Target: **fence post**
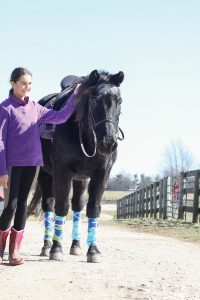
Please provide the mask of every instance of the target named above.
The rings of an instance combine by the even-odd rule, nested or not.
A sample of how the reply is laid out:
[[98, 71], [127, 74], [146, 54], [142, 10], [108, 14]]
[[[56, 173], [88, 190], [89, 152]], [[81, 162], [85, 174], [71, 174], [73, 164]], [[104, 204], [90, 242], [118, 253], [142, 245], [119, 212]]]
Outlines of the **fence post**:
[[126, 218], [128, 218], [129, 212], [129, 199], [127, 195], [126, 197]]
[[157, 218], [157, 182], [154, 182], [153, 187], [153, 212], [154, 210], [153, 214], [155, 219]]
[[142, 207], [141, 203], [142, 193], [142, 189], [140, 189], [138, 194], [139, 198], [138, 200], [139, 202], [139, 219], [141, 217], [141, 213]]
[[119, 219], [119, 206], [120, 200], [117, 200], [117, 219]]
[[133, 195], [134, 202], [133, 203], [134, 207], [133, 208], [133, 218], [137, 217], [136, 216], [136, 190]]
[[149, 213], [149, 209], [150, 205], [149, 207], [150, 200], [149, 198], [150, 196], [150, 186], [147, 186], [146, 189], [146, 198], [145, 196], [146, 200], [146, 205], [145, 206], [146, 212], [146, 216], [148, 219]]
[[153, 189], [154, 185], [152, 183], [150, 186], [150, 218], [154, 217], [153, 216]]
[[167, 219], [167, 177], [164, 177], [163, 182], [163, 219]]
[[195, 172], [195, 180], [194, 193], [193, 210], [193, 217], [192, 221], [193, 223], [197, 223], [198, 219], [199, 209], [198, 211], [199, 201], [199, 183], [200, 173], [197, 169]]
[[182, 172], [180, 174], [179, 190], [179, 204], [178, 215], [178, 219], [179, 219], [183, 220], [184, 212], [183, 203], [184, 187], [184, 180], [185, 174], [186, 173]]
[[131, 198], [129, 194], [127, 197], [128, 202], [127, 200], [128, 205], [127, 212], [127, 217], [130, 218], [131, 212]]
[[140, 198], [141, 204], [141, 217], [144, 218], [144, 200], [145, 188], [142, 188], [141, 193], [141, 200]]
[[119, 217], [124, 218], [124, 201], [125, 203], [124, 198], [122, 198], [121, 205], [121, 216]]
[[162, 219], [163, 211], [162, 203], [163, 195], [163, 180], [160, 180], [159, 183], [159, 219]]
[[134, 194], [134, 216], [136, 219], [137, 215], [137, 191], [135, 191]]
[[130, 200], [131, 204], [130, 202], [131, 207], [130, 214], [130, 218], [133, 218], [133, 214], [134, 204], [134, 194], [131, 194], [130, 197], [131, 199]]
[[131, 194], [129, 195], [130, 199], [130, 218], [134, 217], [133, 216], [133, 194]]
[[123, 219], [126, 219], [126, 198], [125, 196], [122, 203], [123, 211]]

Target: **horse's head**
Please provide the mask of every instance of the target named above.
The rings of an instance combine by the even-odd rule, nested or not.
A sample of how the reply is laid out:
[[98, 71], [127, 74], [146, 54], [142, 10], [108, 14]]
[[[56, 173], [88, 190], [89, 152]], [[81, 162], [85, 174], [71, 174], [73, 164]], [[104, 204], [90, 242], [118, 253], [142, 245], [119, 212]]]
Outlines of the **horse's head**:
[[81, 88], [80, 93], [77, 100], [77, 109], [76, 120], [81, 124], [84, 131], [92, 131], [97, 139], [97, 149], [99, 153], [104, 154], [108, 154], [112, 152], [116, 149], [117, 145], [117, 141], [119, 133], [119, 129], [118, 125], [122, 99], [121, 98], [119, 87], [124, 78], [124, 73], [120, 71], [119, 73], [113, 75], [102, 71], [93, 70], [90, 74], [85, 80], [82, 84]]

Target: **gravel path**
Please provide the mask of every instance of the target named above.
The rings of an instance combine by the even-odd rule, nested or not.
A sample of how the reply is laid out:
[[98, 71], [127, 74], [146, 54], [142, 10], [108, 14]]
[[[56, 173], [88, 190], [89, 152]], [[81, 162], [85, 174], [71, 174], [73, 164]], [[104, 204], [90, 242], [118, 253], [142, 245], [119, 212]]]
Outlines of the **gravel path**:
[[26, 232], [24, 242], [22, 249], [22, 254], [25, 259], [25, 264], [17, 267], [10, 267], [7, 260], [7, 250], [5, 257], [6, 259], [4, 264], [0, 266], [0, 299], [5, 300], [19, 299], [36, 300], [42, 299], [55, 300], [67, 299], [88, 300], [106, 299], [163, 300], [187, 300], [200, 299], [200, 245], [198, 245], [173, 239], [148, 234], [133, 232], [126, 228], [122, 228], [118, 225], [100, 225], [98, 235], [99, 243], [99, 247], [102, 252], [101, 263], [95, 264], [86, 263], [86, 233], [87, 223], [83, 222], [82, 256], [70, 256], [69, 253], [71, 229], [71, 222], [67, 221], [65, 228], [65, 237], [63, 242], [64, 258], [64, 262], [55, 262], [38, 256], [42, 245], [43, 227], [41, 222], [27, 222]]

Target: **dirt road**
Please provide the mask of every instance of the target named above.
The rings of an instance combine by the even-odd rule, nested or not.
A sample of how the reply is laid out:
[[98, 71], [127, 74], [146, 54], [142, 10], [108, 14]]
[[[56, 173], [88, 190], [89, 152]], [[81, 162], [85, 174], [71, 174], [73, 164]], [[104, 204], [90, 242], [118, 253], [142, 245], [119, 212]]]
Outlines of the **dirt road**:
[[118, 226], [100, 225], [98, 235], [99, 243], [99, 247], [102, 252], [102, 262], [97, 264], [86, 263], [86, 222], [83, 223], [83, 238], [82, 242], [83, 256], [69, 256], [71, 226], [71, 222], [67, 221], [65, 228], [65, 236], [63, 244], [63, 249], [65, 254], [63, 262], [55, 262], [38, 256], [42, 245], [43, 226], [41, 222], [27, 222], [25, 238], [22, 250], [22, 254], [26, 261], [24, 265], [13, 267], [9, 266], [7, 259], [7, 250], [5, 255], [6, 261], [0, 268], [0, 299], [4, 300], [21, 299], [28, 300], [32, 299], [37, 300], [41, 299], [56, 300], [66, 299], [79, 300], [116, 299], [153, 300], [187, 300], [200, 299], [200, 246], [190, 243], [148, 234], [132, 232], [129, 230]]

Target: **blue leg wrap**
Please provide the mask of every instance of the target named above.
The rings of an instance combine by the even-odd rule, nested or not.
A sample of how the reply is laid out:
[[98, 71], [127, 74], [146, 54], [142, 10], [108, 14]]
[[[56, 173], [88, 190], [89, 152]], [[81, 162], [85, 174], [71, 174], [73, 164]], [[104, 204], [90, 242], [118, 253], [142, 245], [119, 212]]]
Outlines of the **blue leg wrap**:
[[81, 224], [81, 212], [73, 212], [73, 223], [72, 236], [72, 240], [80, 240]]
[[96, 245], [97, 235], [98, 219], [99, 218], [88, 218], [88, 233], [87, 242], [88, 246], [95, 245]]
[[54, 231], [54, 214], [55, 213], [48, 211], [44, 213], [44, 223], [45, 229], [44, 240], [47, 240], [52, 241], [52, 239]]
[[63, 231], [66, 217], [64, 216], [57, 216], [56, 214], [55, 221], [55, 229], [54, 233], [53, 240], [60, 242], [63, 240]]

